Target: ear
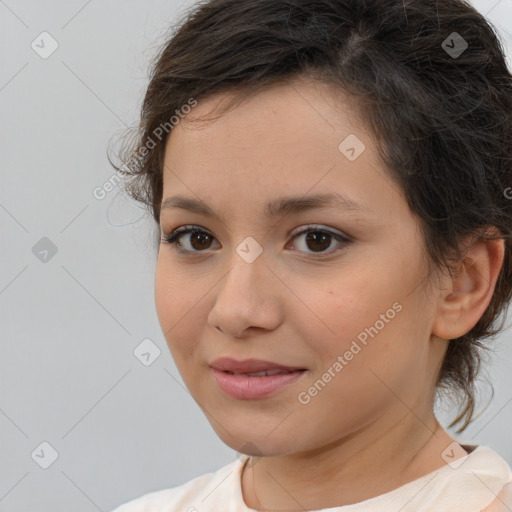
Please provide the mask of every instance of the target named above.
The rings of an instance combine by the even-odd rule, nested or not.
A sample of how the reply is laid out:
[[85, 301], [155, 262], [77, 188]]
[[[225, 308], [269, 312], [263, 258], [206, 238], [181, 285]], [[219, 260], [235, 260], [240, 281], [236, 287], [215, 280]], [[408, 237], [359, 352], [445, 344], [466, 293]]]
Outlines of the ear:
[[[440, 291], [439, 295], [437, 313], [432, 326], [432, 334], [445, 339], [453, 339], [464, 335], [474, 327], [485, 311], [491, 300], [499, 273], [504, 259], [505, 248], [503, 239], [488, 240], [474, 236], [469, 239], [470, 244], [455, 276], [449, 276], [443, 281], [446, 285]], [[500, 236], [498, 230], [494, 227], [489, 227], [486, 231], [486, 235]]]

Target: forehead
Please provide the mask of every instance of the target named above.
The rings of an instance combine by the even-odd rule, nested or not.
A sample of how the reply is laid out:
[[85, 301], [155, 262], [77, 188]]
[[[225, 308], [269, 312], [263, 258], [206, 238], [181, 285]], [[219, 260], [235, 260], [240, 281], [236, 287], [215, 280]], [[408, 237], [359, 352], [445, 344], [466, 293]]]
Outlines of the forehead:
[[[271, 121], [274, 128], [288, 128], [291, 124], [298, 135], [298, 128], [310, 126], [309, 135], [313, 135], [313, 129], [319, 130], [320, 124], [331, 130], [342, 131], [349, 128], [362, 133], [366, 131], [358, 119], [357, 98], [347, 95], [343, 90], [307, 77], [298, 77], [279, 84], [265, 87], [250, 95], [242, 89], [238, 89], [234, 92], [222, 92], [198, 101], [196, 106], [188, 113], [172, 133], [187, 131], [187, 138], [191, 139], [198, 130], [203, 134], [197, 133], [197, 137], [207, 137], [209, 133], [223, 129], [228, 131], [243, 126], [251, 126], [257, 130], [256, 125], [264, 121]], [[236, 107], [227, 112], [224, 110], [233, 99], [237, 100]], [[288, 130], [284, 132], [269, 134], [283, 136]], [[333, 112], [335, 112], [336, 118], [333, 124]], [[302, 121], [298, 124], [294, 124], [298, 120]]]
[[[327, 85], [301, 77], [284, 84], [271, 87], [242, 98], [241, 103], [225, 113], [223, 109], [233, 97], [232, 93], [224, 92], [199, 101], [195, 107], [173, 128], [166, 142], [165, 163], [167, 167], [187, 169], [191, 171], [195, 169], [212, 170], [219, 165], [225, 171], [231, 170], [238, 172], [255, 168], [264, 160], [266, 169], [274, 169], [274, 161], [282, 172], [273, 172], [275, 179], [291, 165], [296, 169], [298, 160], [335, 163], [340, 157], [339, 145], [349, 134], [358, 134], [360, 140], [364, 140], [366, 155], [375, 151], [364, 129], [356, 119], [354, 101]], [[188, 169], [191, 164], [194, 169]]]
[[[212, 191], [233, 203], [241, 201], [248, 205], [275, 196], [338, 192], [361, 203], [372, 204], [383, 202], [383, 195], [390, 194], [388, 206], [392, 208], [400, 192], [384, 168], [372, 139], [359, 121], [354, 100], [329, 86], [310, 80], [300, 80], [266, 89], [243, 99], [242, 103], [226, 113], [217, 113], [233, 97], [230, 93], [219, 94], [198, 102], [191, 112], [173, 128], [166, 145], [164, 172], [164, 198], [175, 193], [184, 193], [204, 200], [212, 196]], [[346, 150], [356, 149], [356, 159], [347, 157]]]

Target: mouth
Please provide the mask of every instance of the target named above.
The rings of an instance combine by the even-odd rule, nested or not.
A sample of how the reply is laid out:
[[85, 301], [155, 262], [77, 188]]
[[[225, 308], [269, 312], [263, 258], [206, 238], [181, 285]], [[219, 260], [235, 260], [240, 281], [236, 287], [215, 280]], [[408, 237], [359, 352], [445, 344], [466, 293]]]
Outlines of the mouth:
[[250, 372], [240, 373], [227, 370], [223, 372], [230, 375], [234, 375], [244, 377], [262, 377], [278, 375], [285, 375], [287, 374], [307, 371], [304, 369], [299, 369], [295, 370], [267, 370], [254, 372]]
[[284, 373], [302, 370], [306, 368], [289, 366], [274, 362], [264, 360], [256, 359], [237, 360], [229, 357], [220, 357], [209, 364], [214, 369], [239, 375], [258, 376], [264, 372], [271, 375], [277, 373]]
[[240, 400], [251, 400], [268, 398], [281, 392], [301, 379], [306, 375], [307, 370], [303, 369], [291, 370], [273, 370], [253, 372], [239, 373], [231, 371], [224, 371], [211, 368], [213, 376], [218, 387], [225, 394], [232, 398]]

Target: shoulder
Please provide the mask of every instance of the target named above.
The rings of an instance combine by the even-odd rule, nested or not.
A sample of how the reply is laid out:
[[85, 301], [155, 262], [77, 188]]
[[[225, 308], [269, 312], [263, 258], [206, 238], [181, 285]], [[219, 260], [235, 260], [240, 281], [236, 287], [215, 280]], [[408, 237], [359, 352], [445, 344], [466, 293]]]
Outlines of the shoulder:
[[[484, 445], [474, 446], [468, 455], [452, 462], [447, 462], [444, 467], [417, 480], [422, 487], [417, 497], [421, 502], [421, 506], [416, 505], [411, 511], [430, 512], [436, 512], [440, 510], [450, 510], [450, 512], [466, 512], [470, 506], [472, 510], [483, 510], [495, 499], [508, 483], [512, 482], [512, 471], [506, 461], [490, 447]], [[414, 491], [413, 484], [410, 488], [406, 485], [403, 489]], [[406, 506], [403, 512], [410, 511]]]
[[122, 505], [111, 512], [195, 512], [209, 510], [204, 506], [216, 503], [220, 500], [237, 500], [240, 484], [240, 476], [245, 458], [239, 458], [215, 471], [197, 477], [179, 486], [149, 493]]

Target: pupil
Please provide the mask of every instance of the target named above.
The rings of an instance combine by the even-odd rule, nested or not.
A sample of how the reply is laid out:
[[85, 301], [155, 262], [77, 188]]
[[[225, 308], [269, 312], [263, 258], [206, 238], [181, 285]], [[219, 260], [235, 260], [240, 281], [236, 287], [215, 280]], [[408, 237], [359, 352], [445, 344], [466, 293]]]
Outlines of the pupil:
[[[204, 239], [208, 237], [209, 237], [209, 235], [205, 233], [197, 232], [196, 231], [193, 237], [192, 235], [192, 240], [191, 242], [194, 248], [198, 249], [194, 244], [194, 241], [198, 241], [200, 244], [204, 243]], [[206, 247], [199, 247], [199, 250], [200, 249]]]
[[[309, 245], [309, 242], [318, 243], [318, 239], [316, 238], [320, 238], [324, 241], [329, 238], [330, 238], [330, 235], [325, 233], [319, 232], [311, 232], [307, 234], [306, 241]], [[329, 247], [329, 243], [327, 243], [327, 245], [323, 244], [323, 247], [319, 250], [325, 249]], [[308, 246], [311, 250], [312, 248], [308, 245]]]

